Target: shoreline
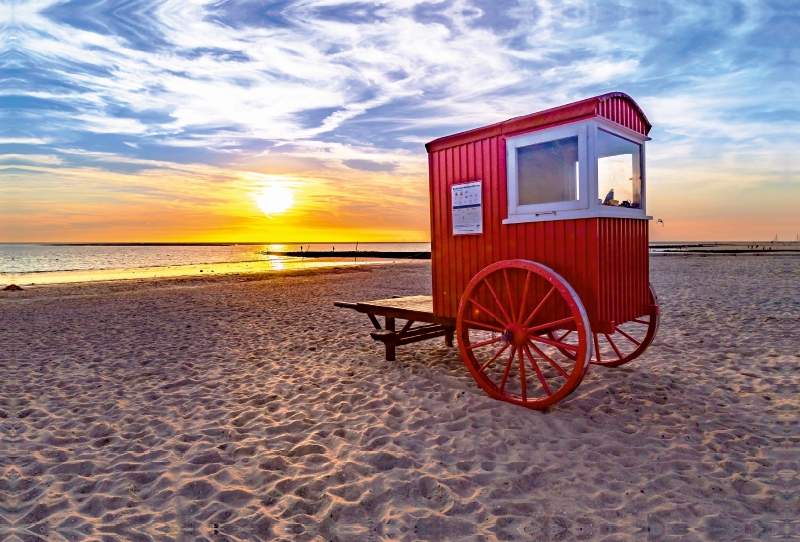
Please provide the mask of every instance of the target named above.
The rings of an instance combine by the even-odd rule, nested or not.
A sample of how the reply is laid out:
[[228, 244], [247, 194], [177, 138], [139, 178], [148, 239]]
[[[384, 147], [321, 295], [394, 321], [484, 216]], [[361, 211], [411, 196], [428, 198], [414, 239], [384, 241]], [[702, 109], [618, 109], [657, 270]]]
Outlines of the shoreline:
[[0, 288], [14, 284], [26, 288], [64, 284], [148, 280], [191, 277], [196, 278], [230, 275], [245, 275], [328, 268], [386, 264], [393, 264], [393, 261], [365, 258], [355, 262], [348, 259], [331, 258], [302, 261], [298, 259], [276, 259], [275, 260], [184, 265], [180, 266], [146, 267], [138, 268], [62, 271], [12, 274], [0, 274]]
[[[66, 271], [50, 271], [12, 274], [8, 273], [0, 274], [0, 289], [10, 285], [16, 285], [25, 288], [62, 284], [125, 281], [131, 281], [162, 278], [203, 277], [226, 275], [242, 275], [345, 266], [382, 265], [418, 261], [431, 261], [427, 259], [393, 257], [375, 257], [371, 255], [358, 256], [356, 262], [353, 254], [343, 257], [331, 257], [320, 252], [320, 258], [310, 254], [307, 259], [277, 255], [267, 260], [229, 262], [118, 269], [74, 270]], [[745, 251], [741, 252], [719, 251], [649, 251], [649, 257], [674, 257], [678, 256], [691, 257], [761, 257], [765, 256], [800, 257], [800, 252], [788, 251]]]

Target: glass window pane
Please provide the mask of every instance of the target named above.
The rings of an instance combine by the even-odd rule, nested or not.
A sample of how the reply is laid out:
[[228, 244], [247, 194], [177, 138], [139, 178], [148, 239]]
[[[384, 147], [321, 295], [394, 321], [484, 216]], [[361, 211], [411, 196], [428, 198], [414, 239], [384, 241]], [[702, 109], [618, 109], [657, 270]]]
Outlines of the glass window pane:
[[540, 204], [567, 201], [573, 201], [578, 199], [578, 136], [517, 148], [518, 188], [518, 205]]
[[601, 205], [633, 208], [637, 209], [641, 208], [641, 149], [640, 145], [602, 130], [598, 130], [597, 141], [598, 169], [598, 194]]

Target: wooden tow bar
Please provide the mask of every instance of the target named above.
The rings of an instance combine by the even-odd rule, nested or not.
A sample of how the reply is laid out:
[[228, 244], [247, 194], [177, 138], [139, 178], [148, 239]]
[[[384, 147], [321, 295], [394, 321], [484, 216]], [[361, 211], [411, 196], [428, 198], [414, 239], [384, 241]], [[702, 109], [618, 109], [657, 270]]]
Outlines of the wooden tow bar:
[[[396, 347], [441, 336], [450, 347], [455, 334], [462, 360], [480, 388], [494, 398], [533, 409], [543, 409], [567, 397], [577, 388], [591, 364], [614, 368], [640, 357], [655, 338], [659, 320], [658, 299], [649, 279], [648, 216], [646, 212], [645, 146], [651, 125], [637, 104], [626, 94], [611, 93], [428, 142], [431, 209], [432, 296], [404, 297], [334, 305], [367, 314], [373, 324], [372, 339], [385, 343], [386, 360], [395, 360]], [[396, 320], [406, 321], [398, 332]]]
[[[335, 306], [352, 309], [367, 314], [375, 329], [369, 334], [374, 340], [383, 342], [386, 348], [386, 361], [395, 361], [396, 346], [403, 345], [444, 336], [446, 345], [453, 347], [453, 337], [455, 329], [454, 319], [434, 317], [432, 309], [432, 298], [428, 296], [411, 296], [402, 298], [396, 298], [357, 303], [335, 302]], [[402, 319], [407, 321], [400, 331], [396, 331], [396, 319]], [[383, 316], [385, 328], [382, 328], [376, 316]]]

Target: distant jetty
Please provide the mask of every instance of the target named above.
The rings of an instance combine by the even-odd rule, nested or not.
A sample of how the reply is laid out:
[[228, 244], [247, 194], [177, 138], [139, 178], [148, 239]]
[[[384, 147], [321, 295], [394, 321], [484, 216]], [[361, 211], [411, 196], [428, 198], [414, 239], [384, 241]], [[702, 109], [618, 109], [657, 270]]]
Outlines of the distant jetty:
[[[787, 255], [800, 253], [800, 243], [792, 242], [734, 243], [688, 243], [684, 244], [672, 243], [650, 243], [650, 255], [669, 254], [715, 254], [719, 255], [752, 254], [758, 255], [773, 254], [782, 254]], [[305, 258], [357, 258], [427, 260], [431, 259], [431, 251], [378, 251], [332, 250], [328, 251], [314, 250], [298, 251], [264, 251], [259, 254]]]
[[703, 243], [650, 243], [650, 255], [672, 254], [733, 255], [739, 254], [746, 255], [795, 255], [800, 253], [800, 242], [794, 241], [770, 241], [766, 242], [725, 242]]
[[431, 251], [418, 252], [398, 251], [315, 251], [267, 251], [261, 252], [261, 254], [283, 256], [317, 258], [328, 258], [332, 257], [341, 258], [357, 258], [355, 257], [368, 258], [399, 259], [426, 260], [431, 260]]

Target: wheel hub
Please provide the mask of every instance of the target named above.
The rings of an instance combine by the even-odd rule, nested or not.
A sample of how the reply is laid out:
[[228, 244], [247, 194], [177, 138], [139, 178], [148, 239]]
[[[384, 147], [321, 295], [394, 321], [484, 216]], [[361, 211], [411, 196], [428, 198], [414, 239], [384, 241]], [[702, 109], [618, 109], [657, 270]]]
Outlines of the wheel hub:
[[522, 347], [527, 342], [528, 336], [525, 328], [518, 324], [514, 323], [508, 325], [502, 335], [502, 341], [518, 348]]

